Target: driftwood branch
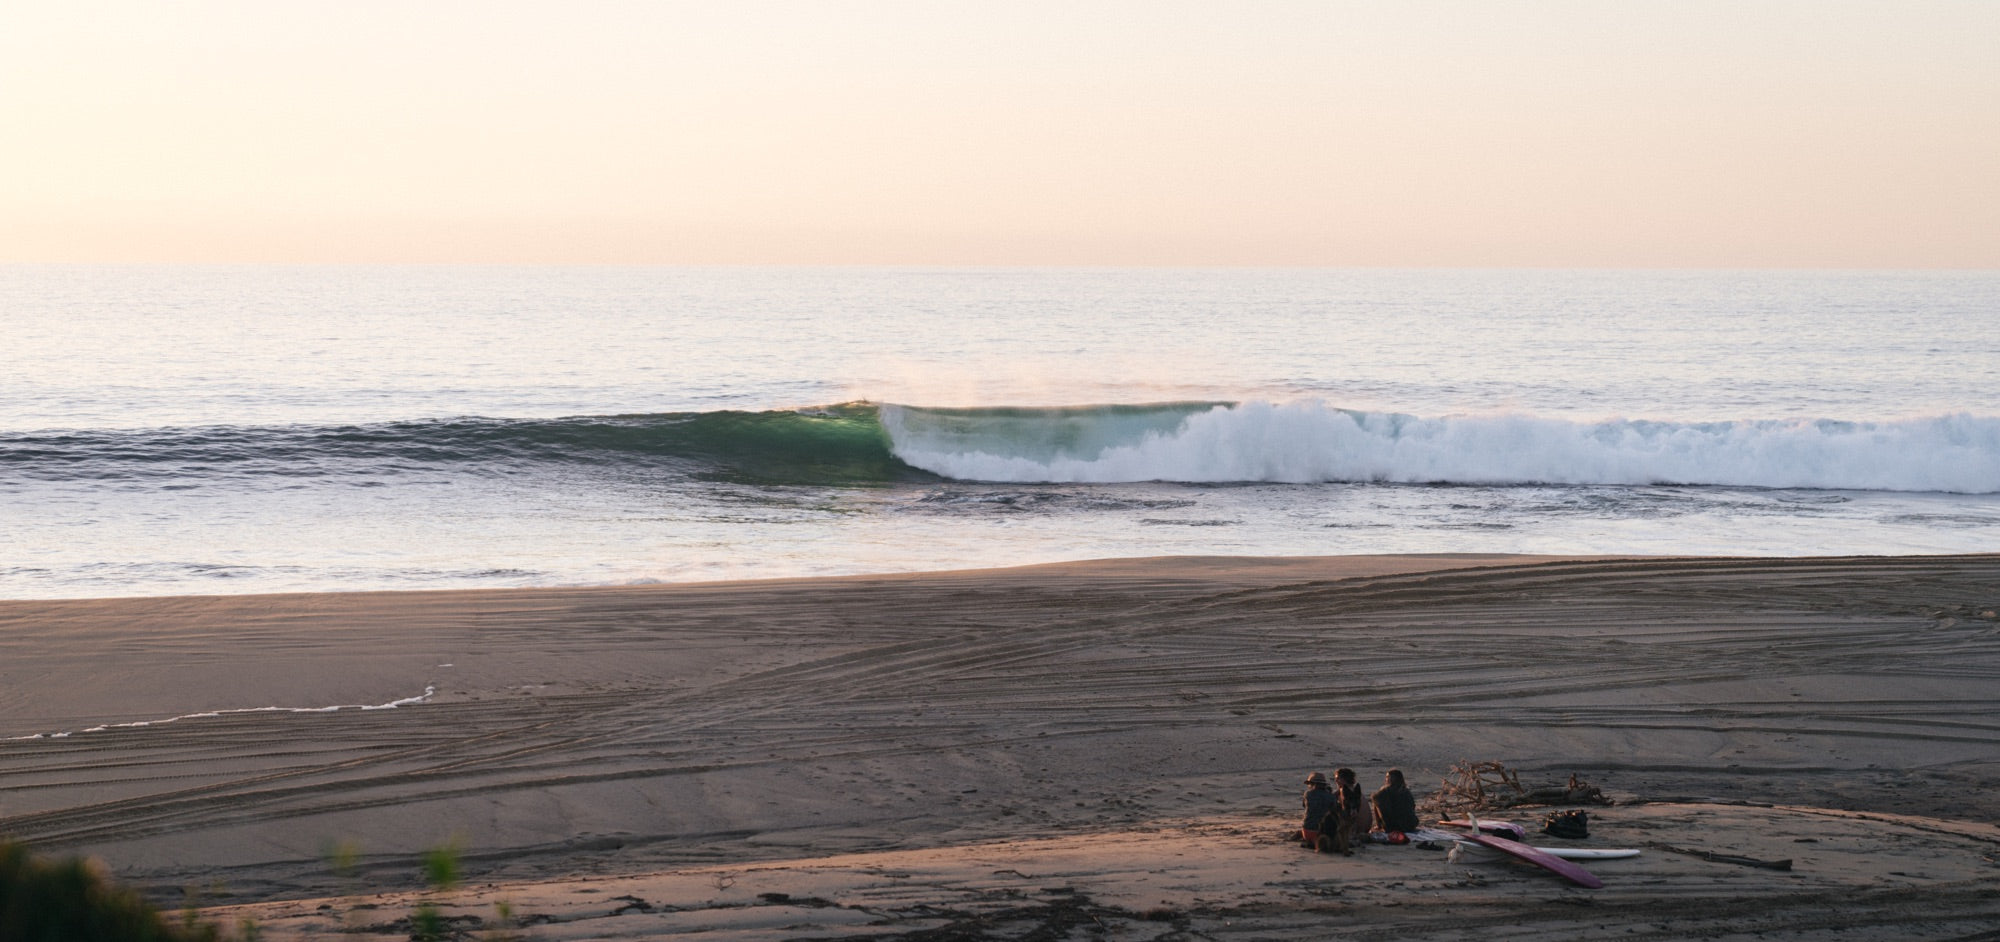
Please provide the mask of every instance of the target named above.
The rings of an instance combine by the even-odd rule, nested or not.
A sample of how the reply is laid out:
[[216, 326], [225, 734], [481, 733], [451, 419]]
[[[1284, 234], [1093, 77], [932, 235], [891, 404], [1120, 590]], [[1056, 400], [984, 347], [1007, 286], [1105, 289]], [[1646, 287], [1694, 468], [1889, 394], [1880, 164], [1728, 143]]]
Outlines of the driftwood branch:
[[1517, 774], [1497, 761], [1464, 761], [1455, 764], [1437, 791], [1423, 802], [1426, 811], [1449, 817], [1468, 811], [1480, 812], [1526, 805], [1602, 805], [1611, 803], [1600, 790], [1572, 774], [1566, 784], [1529, 788], [1522, 785]]
[[1679, 847], [1662, 843], [1653, 843], [1648, 845], [1661, 850], [1696, 857], [1708, 861], [1782, 871], [1790, 871], [1793, 863], [1792, 859], [1768, 860], [1719, 853], [1696, 849]]

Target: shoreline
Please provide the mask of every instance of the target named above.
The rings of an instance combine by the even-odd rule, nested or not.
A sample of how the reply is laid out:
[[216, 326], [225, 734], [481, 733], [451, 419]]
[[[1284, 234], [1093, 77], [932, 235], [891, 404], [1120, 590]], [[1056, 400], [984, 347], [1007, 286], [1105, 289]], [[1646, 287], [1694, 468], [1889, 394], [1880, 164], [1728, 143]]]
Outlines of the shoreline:
[[[1396, 765], [1422, 794], [1457, 760], [1502, 760], [1531, 785], [1577, 773], [1627, 800], [1596, 815], [1607, 835], [1665, 832], [1681, 843], [1750, 848], [1778, 830], [1826, 847], [1816, 871], [1702, 877], [1649, 851], [1645, 879], [1619, 889], [1628, 917], [1696, 928], [1694, 911], [1729, 892], [1826, 894], [1834, 907], [1867, 885], [1995, 889], [2000, 867], [1948, 848], [1985, 840], [1881, 820], [1923, 808], [1947, 831], [2000, 820], [2000, 718], [1990, 693], [2000, 671], [2000, 555], [1765, 558], [1436, 556], [1147, 558], [934, 573], [561, 589], [452, 590], [0, 602], [0, 828], [45, 854], [91, 854], [159, 900], [178, 903], [178, 887], [222, 880], [215, 914], [256, 914], [272, 939], [326, 931], [289, 901], [352, 897], [355, 884], [329, 871], [327, 847], [354, 846], [377, 906], [417, 892], [416, 855], [457, 839], [470, 880], [556, 915], [576, 886], [624, 879], [655, 914], [682, 913], [650, 933], [883, 935], [947, 925], [889, 918], [878, 871], [929, 866], [940, 907], [1012, 898], [951, 867], [998, 853], [1032, 875], [1034, 860], [1066, 860], [1064, 882], [1135, 936], [1173, 929], [1115, 886], [1158, 888], [1185, 930], [1231, 934], [1201, 914], [1305, 938], [1334, 911], [1354, 927], [1442, 927], [1394, 905], [1397, 874], [1303, 864], [1272, 836], [1290, 825], [1303, 772], [1351, 765], [1369, 786]], [[1451, 903], [1535, 920], [1494, 894], [1560, 895], [1555, 884], [1480, 865], [1484, 887], [1424, 870]], [[1175, 891], [1129, 873], [1133, 860], [1170, 853], [1234, 862]], [[758, 867], [789, 875], [719, 911], [694, 891], [704, 874]], [[1759, 807], [1808, 810], [1678, 834], [1670, 815]], [[1888, 842], [1930, 865], [1871, 864], [1832, 853], [1837, 843]], [[522, 929], [533, 938], [617, 937], [603, 915]], [[197, 714], [210, 711], [391, 703], [429, 685], [435, 695], [394, 709]], [[39, 740], [5, 737], [171, 717], [180, 721]], [[1883, 920], [1879, 938], [1945, 937]], [[1372, 868], [1424, 852], [1395, 848], [1368, 853]], [[776, 908], [756, 892], [829, 903]], [[732, 929], [724, 916], [796, 921]]]

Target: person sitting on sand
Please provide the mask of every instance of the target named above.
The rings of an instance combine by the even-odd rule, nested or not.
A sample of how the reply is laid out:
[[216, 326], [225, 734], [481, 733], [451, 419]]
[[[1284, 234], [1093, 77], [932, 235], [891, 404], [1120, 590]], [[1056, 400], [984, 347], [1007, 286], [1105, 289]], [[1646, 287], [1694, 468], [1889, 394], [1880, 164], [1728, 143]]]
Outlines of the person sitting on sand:
[[[1324, 773], [1315, 771], [1304, 781], [1307, 787], [1301, 798], [1301, 803], [1305, 810], [1300, 836], [1303, 846], [1318, 850], [1323, 831], [1333, 831], [1337, 824], [1336, 816], [1338, 801]], [[1333, 834], [1326, 834], [1330, 841]]]
[[1339, 768], [1334, 775], [1340, 825], [1345, 844], [1349, 847], [1359, 847], [1370, 828], [1371, 816], [1368, 803], [1358, 785], [1356, 774], [1351, 768]]
[[1416, 814], [1414, 797], [1407, 785], [1401, 769], [1390, 769], [1385, 776], [1385, 785], [1371, 797], [1377, 830], [1393, 833], [1405, 833], [1416, 830], [1420, 827]]

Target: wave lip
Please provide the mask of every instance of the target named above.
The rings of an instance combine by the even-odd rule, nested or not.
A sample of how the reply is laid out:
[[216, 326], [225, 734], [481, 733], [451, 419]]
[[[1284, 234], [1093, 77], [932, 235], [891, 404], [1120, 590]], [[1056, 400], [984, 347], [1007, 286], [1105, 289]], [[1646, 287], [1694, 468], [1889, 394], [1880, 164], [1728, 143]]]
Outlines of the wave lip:
[[1803, 489], [2000, 493], [2000, 418], [1962, 414], [1882, 422], [1819, 420], [1751, 420], [1695, 423], [1621, 419], [1591, 422], [1526, 415], [1455, 415], [1432, 417], [1341, 409], [1316, 400], [1285, 403], [1195, 403], [1040, 410], [935, 410], [884, 405], [880, 414], [896, 457], [911, 466], [956, 480], [1019, 483], [1106, 483], [1152, 481], [1199, 483], [1316, 483], [1349, 482], [1493, 485], [1711, 485]]

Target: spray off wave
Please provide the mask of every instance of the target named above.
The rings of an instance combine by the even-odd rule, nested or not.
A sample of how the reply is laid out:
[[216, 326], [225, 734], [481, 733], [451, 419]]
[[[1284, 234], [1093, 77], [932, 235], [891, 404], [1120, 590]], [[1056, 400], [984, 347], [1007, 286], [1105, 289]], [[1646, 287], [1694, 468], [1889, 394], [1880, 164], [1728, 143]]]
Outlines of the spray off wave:
[[1315, 400], [1286, 403], [1176, 403], [1151, 406], [962, 410], [883, 405], [879, 416], [897, 459], [915, 468], [956, 480], [1021, 483], [1101, 483], [1154, 481], [1201, 483], [1302, 483], [1357, 482], [1498, 485], [1707, 485], [1812, 489], [1976, 493], [2000, 493], [2000, 418], [1962, 414], [1882, 422], [1784, 420], [1687, 423], [1625, 419], [1589, 422], [1525, 415], [1458, 415], [1431, 417], [1340, 409]]

